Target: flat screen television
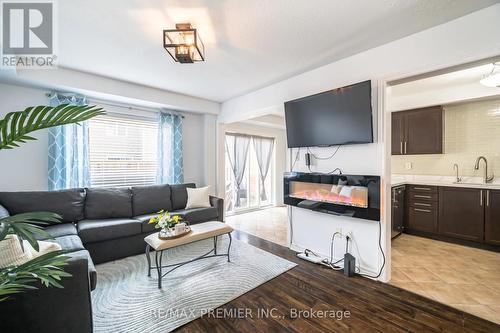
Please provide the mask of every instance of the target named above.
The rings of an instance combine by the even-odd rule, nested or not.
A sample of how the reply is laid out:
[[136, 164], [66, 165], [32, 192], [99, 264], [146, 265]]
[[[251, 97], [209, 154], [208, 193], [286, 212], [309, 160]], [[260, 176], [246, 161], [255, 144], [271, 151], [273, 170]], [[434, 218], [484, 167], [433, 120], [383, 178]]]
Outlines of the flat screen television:
[[284, 103], [287, 138], [289, 148], [354, 144], [373, 143], [373, 135], [371, 93], [371, 81], [366, 81], [355, 84], [290, 101]]

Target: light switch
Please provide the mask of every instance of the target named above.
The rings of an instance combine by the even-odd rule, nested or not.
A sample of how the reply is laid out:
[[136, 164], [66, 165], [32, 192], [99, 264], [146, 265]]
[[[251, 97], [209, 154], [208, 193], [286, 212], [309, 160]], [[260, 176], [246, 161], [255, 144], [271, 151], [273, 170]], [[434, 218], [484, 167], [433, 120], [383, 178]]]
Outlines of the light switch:
[[411, 170], [412, 168], [412, 162], [405, 162], [405, 169], [407, 170]]

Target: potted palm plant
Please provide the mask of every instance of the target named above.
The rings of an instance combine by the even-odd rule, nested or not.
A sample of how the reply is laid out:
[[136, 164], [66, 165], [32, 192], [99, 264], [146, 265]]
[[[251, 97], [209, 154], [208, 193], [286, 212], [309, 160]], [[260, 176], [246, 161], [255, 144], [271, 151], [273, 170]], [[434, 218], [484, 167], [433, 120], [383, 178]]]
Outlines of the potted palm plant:
[[[76, 106], [64, 104], [56, 107], [44, 106], [29, 107], [22, 111], [8, 113], [0, 122], [0, 150], [13, 149], [28, 141], [37, 139], [29, 135], [32, 132], [56, 126], [78, 123], [105, 113], [101, 108], [94, 106]], [[64, 267], [68, 258], [63, 251], [53, 251], [35, 258], [23, 264], [0, 268], [0, 303], [15, 294], [36, 288], [33, 284], [38, 281], [45, 287], [62, 287], [59, 281], [63, 278], [72, 276], [64, 271]], [[8, 235], [16, 235], [21, 239], [26, 240], [38, 252], [39, 248], [36, 236], [50, 238], [49, 234], [44, 231], [41, 225], [46, 224], [60, 223], [61, 217], [55, 213], [47, 212], [31, 212], [0, 218], [0, 242], [5, 240]]]

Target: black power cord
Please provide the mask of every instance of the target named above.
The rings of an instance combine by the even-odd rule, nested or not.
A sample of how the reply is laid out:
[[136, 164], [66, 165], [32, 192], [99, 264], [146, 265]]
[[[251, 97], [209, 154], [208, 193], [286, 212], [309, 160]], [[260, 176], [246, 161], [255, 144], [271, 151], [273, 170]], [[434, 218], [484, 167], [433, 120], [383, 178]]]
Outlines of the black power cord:
[[341, 175], [343, 174], [341, 169], [339, 168], [335, 168], [335, 169], [329, 172], [328, 173], [328, 174], [332, 174], [336, 172], [337, 171], [338, 171], [340, 176]]
[[292, 164], [290, 172], [291, 171], [292, 173], [295, 166], [296, 162], [297, 162], [299, 157], [300, 151], [301, 148], [299, 147], [295, 156], [294, 162]]
[[[380, 277], [384, 268], [386, 263], [386, 259], [385, 254], [382, 247], [381, 242], [381, 234], [382, 230], [381, 227], [381, 223], [379, 219], [378, 223], [379, 227], [379, 233], [378, 242], [379, 248], [382, 254], [383, 258], [383, 263], [377, 275], [374, 276], [372, 275], [360, 273], [360, 269], [358, 266], [358, 271], [359, 275], [364, 276], [362, 277], [375, 278], [373, 279]], [[349, 239], [347, 236], [347, 241], [348, 243]]]
[[334, 157], [338, 151], [340, 149], [341, 145], [338, 145], [334, 152], [329, 156], [327, 157], [321, 157], [317, 156], [311, 151], [310, 147], [307, 147], [308, 154], [309, 152], [315, 159], [320, 160], [328, 160]]
[[[329, 156], [327, 157], [320, 157], [315, 154], [311, 151], [310, 147], [307, 147], [307, 153], [315, 159], [318, 160], [329, 160], [333, 158], [337, 153], [342, 145], [338, 145], [334, 152]], [[340, 173], [338, 174], [342, 174], [342, 170], [339, 168], [335, 168], [335, 169], [327, 173], [328, 174], [332, 174], [336, 172], [337, 171]], [[310, 163], [306, 163], [308, 168], [309, 172], [312, 172], [310, 165]]]

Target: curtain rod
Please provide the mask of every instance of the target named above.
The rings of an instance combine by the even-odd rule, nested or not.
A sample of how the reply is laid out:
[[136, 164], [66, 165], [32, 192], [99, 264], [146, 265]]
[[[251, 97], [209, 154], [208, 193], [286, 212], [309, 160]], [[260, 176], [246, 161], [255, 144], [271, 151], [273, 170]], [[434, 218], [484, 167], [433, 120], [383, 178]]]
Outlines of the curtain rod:
[[[169, 112], [167, 113], [171, 113], [175, 115], [179, 116], [184, 119], [186, 117], [177, 111], [167, 109], [157, 108], [152, 108], [137, 106], [127, 106], [123, 104], [114, 103], [106, 101], [96, 98], [86, 98], [90, 101], [94, 101], [100, 104], [116, 107], [130, 110], [134, 109], [142, 111], [151, 112], [163, 112], [168, 110]], [[53, 95], [50, 93], [45, 93], [46, 97], [49, 97]]]
[[272, 137], [257, 135], [243, 133], [231, 132], [225, 132], [226, 135], [241, 136], [248, 137], [252, 137], [268, 139], [275, 139], [275, 137]]

